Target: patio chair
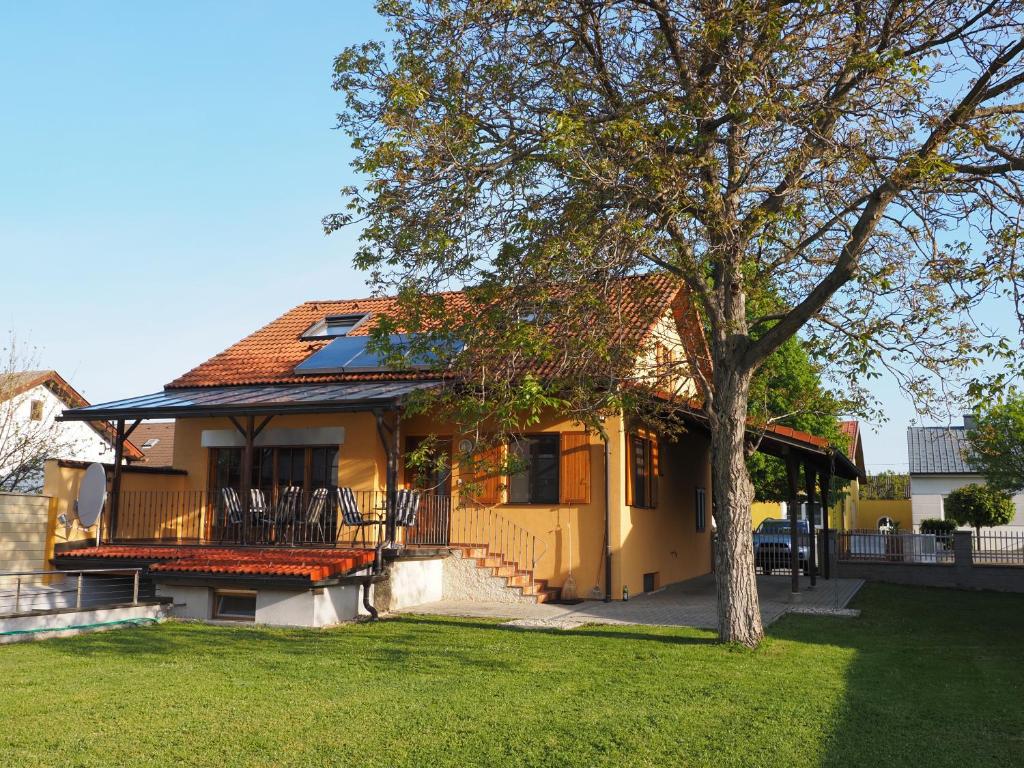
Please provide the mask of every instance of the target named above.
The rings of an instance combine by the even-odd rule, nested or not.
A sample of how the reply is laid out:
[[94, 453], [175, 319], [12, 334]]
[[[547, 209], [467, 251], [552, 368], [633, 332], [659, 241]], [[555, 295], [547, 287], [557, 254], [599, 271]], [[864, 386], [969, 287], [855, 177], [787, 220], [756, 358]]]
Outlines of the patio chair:
[[399, 527], [410, 527], [415, 526], [421, 498], [422, 490], [400, 489], [396, 492], [395, 525]]
[[222, 541], [226, 538], [229, 527], [237, 527], [240, 531], [243, 520], [242, 508], [238, 493], [234, 488], [229, 487], [221, 488], [221, 495], [223, 515], [223, 520], [222, 533], [219, 541]]
[[280, 492], [276, 507], [273, 512], [274, 524], [278, 533], [278, 539], [283, 538], [283, 529], [287, 526], [293, 526], [292, 533], [294, 538], [294, 525], [298, 520], [299, 510], [302, 498], [302, 488], [298, 486], [288, 486]]
[[370, 526], [383, 526], [386, 522], [382, 519], [368, 519], [363, 516], [359, 508], [354, 491], [349, 487], [340, 487], [336, 489], [338, 507], [341, 513], [343, 525], [357, 528], [352, 540], [352, 546], [355, 546], [358, 536], [362, 533], [364, 546], [367, 546], [366, 529]]
[[274, 511], [269, 503], [263, 490], [256, 488], [250, 489], [250, 515], [251, 523], [258, 527], [257, 535], [258, 539], [263, 531], [269, 532], [276, 524], [276, 519], [274, 515]]
[[311, 495], [310, 499], [305, 511], [302, 522], [307, 533], [312, 529], [318, 529], [320, 536], [320, 541], [325, 540], [324, 515], [329, 495], [329, 489], [325, 487], [321, 487], [314, 490]]

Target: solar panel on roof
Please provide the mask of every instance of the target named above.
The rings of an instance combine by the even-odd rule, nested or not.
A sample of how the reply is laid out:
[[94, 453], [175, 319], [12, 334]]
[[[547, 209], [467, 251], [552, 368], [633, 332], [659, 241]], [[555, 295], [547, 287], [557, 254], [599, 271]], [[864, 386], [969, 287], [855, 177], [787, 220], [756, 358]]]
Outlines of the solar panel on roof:
[[[395, 365], [387, 365], [381, 354], [368, 348], [370, 337], [342, 337], [334, 340], [295, 367], [295, 373], [307, 375], [357, 371], [361, 372], [395, 370], [405, 370], [436, 367], [440, 361], [438, 355], [431, 351], [411, 351], [412, 337], [405, 334], [396, 334], [389, 337], [390, 350], [403, 358]], [[458, 352], [463, 346], [457, 343], [453, 351]]]
[[335, 339], [300, 363], [294, 369], [296, 374], [310, 374], [332, 372], [343, 370], [349, 361], [363, 353], [370, 339], [366, 336], [342, 336]]

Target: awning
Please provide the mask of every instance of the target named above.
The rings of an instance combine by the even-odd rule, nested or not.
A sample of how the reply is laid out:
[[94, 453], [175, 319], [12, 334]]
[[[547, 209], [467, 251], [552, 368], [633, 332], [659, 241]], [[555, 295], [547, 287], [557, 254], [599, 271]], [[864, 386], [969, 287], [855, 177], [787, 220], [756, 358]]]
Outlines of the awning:
[[364, 411], [376, 408], [394, 408], [414, 392], [440, 386], [438, 381], [388, 381], [384, 382], [353, 382], [320, 384], [264, 385], [168, 389], [155, 393], [122, 400], [65, 410], [59, 419], [79, 421], [159, 419], [251, 415], [276, 415]]

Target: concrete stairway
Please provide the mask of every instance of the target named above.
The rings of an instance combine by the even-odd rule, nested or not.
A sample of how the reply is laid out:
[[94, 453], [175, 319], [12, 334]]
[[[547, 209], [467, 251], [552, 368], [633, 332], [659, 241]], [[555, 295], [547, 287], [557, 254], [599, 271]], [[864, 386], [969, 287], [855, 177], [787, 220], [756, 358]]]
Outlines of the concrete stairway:
[[507, 589], [514, 591], [523, 598], [539, 603], [551, 602], [558, 599], [560, 590], [554, 587], [550, 587], [545, 579], [536, 579], [531, 569], [522, 566], [517, 562], [507, 559], [502, 553], [491, 551], [490, 547], [484, 544], [458, 544], [451, 547], [457, 550], [463, 559], [475, 561], [476, 567], [491, 576], [503, 580]]

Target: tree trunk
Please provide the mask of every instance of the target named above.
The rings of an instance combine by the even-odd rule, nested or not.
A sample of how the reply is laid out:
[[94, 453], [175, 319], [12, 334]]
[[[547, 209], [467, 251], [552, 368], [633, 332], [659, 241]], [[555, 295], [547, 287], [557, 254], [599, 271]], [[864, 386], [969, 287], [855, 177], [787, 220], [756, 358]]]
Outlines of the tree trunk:
[[751, 375], [749, 371], [736, 371], [727, 360], [717, 360], [713, 375], [715, 391], [713, 403], [710, 409], [713, 484], [717, 533], [716, 563], [719, 635], [722, 642], [735, 642], [754, 648], [764, 635], [759, 606], [751, 535], [752, 529], [751, 505], [753, 500], [753, 487], [747, 470], [745, 453], [747, 406]]

